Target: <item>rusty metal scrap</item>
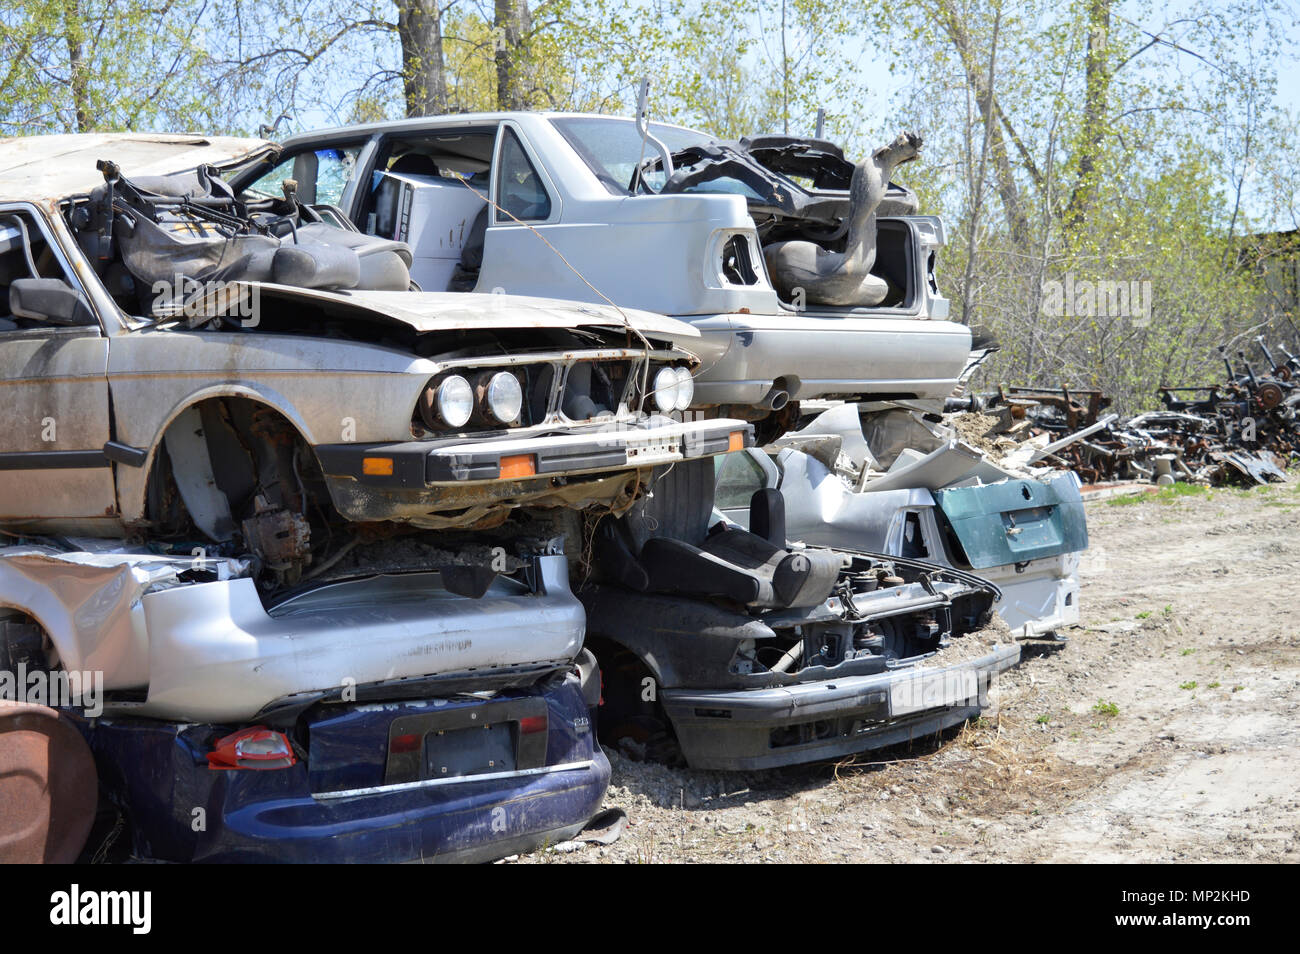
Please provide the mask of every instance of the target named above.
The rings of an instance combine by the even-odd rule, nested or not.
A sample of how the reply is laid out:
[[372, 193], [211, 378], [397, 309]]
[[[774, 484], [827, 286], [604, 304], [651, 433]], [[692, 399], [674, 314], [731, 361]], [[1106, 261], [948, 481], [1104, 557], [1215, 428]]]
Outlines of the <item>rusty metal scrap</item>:
[[1019, 440], [1040, 439], [1029, 460], [1058, 464], [1074, 471], [1085, 484], [1125, 480], [1146, 480], [1164, 484], [1185, 480], [1216, 485], [1228, 483], [1265, 483], [1285, 479], [1284, 467], [1300, 458], [1300, 357], [1280, 346], [1270, 349], [1260, 337], [1255, 342], [1265, 362], [1253, 365], [1244, 351], [1237, 351], [1235, 360], [1223, 351], [1226, 381], [1191, 387], [1161, 387], [1156, 391], [1165, 408], [1123, 419], [1114, 414], [1099, 417], [1111, 400], [1098, 390], [1007, 387], [980, 397], [979, 405], [984, 414], [1001, 418], [1002, 432]]

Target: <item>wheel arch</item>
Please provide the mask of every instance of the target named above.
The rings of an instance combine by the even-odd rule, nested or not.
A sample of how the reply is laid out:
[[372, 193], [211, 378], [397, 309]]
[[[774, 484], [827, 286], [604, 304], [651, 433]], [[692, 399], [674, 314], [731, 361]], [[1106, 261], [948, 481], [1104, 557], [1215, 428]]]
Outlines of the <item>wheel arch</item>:
[[207, 401], [223, 398], [242, 398], [258, 403], [276, 412], [294, 428], [309, 450], [318, 443], [306, 421], [285, 396], [270, 388], [239, 383], [223, 383], [209, 386], [191, 393], [172, 407], [162, 419], [147, 448], [147, 455], [142, 465], [137, 467], [116, 466], [119, 491], [119, 501], [123, 522], [128, 525], [145, 520], [150, 480], [168, 431], [185, 412], [195, 408]]

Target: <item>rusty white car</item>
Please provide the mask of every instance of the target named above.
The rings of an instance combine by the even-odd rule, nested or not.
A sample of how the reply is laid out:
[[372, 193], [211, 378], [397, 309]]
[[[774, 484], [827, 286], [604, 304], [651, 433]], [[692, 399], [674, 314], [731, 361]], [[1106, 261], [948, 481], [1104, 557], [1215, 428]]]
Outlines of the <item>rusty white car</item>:
[[9, 532], [149, 537], [256, 556], [260, 578], [285, 586], [338, 557], [364, 528], [479, 529], [502, 525], [517, 507], [626, 508], [657, 465], [734, 450], [751, 442], [751, 426], [733, 419], [682, 420], [692, 397], [699, 331], [678, 320], [626, 308], [523, 297], [410, 291], [411, 248], [357, 232], [306, 183], [247, 203], [225, 183], [241, 171], [277, 164], [278, 148], [262, 140], [147, 134], [93, 135], [0, 140], [0, 384], [6, 412], [0, 424], [0, 526]]
[[889, 180], [895, 166], [916, 156], [921, 140], [906, 134], [855, 165], [835, 145], [821, 140], [766, 136], [722, 144], [693, 129], [610, 116], [551, 113], [505, 112], [431, 117], [318, 131], [287, 138], [282, 155], [244, 171], [231, 183], [252, 195], [279, 195], [287, 178], [310, 200], [332, 204], [364, 233], [409, 242], [414, 254], [413, 275], [426, 290], [504, 291], [642, 308], [688, 320], [702, 333], [694, 405], [761, 420], [801, 400], [826, 398], [911, 400], [939, 405], [952, 390], [971, 353], [970, 329], [948, 320], [949, 303], [935, 284], [935, 254], [945, 241], [940, 219], [918, 214], [915, 194]]

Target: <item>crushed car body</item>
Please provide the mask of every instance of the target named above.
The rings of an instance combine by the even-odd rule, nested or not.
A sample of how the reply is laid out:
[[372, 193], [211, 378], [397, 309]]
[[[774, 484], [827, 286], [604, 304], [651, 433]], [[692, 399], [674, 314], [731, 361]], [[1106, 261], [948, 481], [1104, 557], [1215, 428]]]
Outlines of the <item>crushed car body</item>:
[[926, 736], [979, 713], [994, 676], [1019, 661], [1020, 649], [1003, 628], [987, 625], [998, 588], [974, 575], [934, 564], [841, 548], [793, 546], [786, 542], [781, 496], [765, 489], [754, 494], [748, 530], [713, 518], [713, 473], [708, 461], [678, 465], [661, 479], [656, 492], [621, 518], [602, 521], [595, 549], [600, 575], [578, 592], [588, 611], [588, 643], [601, 660], [604, 686], [600, 728], [606, 742], [651, 758], [683, 758], [692, 768], [759, 769], [842, 756]]
[[[409, 247], [363, 235], [327, 205], [310, 206], [293, 191], [247, 204], [223, 182], [230, 169], [277, 155], [270, 143], [178, 137], [121, 136], [57, 137], [58, 160], [44, 177], [30, 142], [0, 144], [0, 292], [1, 380], [12, 404], [0, 433], [0, 524], [19, 532], [192, 537], [196, 530], [217, 548], [242, 539], [280, 583], [292, 583], [345, 524], [396, 523], [427, 529], [493, 527], [518, 506], [626, 508], [654, 465], [722, 452], [749, 441], [749, 425], [733, 419], [681, 420], [692, 399], [695, 356], [678, 344], [699, 339], [688, 323], [610, 306], [487, 295], [422, 294], [408, 290]], [[139, 177], [106, 155], [118, 147], [152, 175]]]
[[[82, 727], [101, 767], [101, 785], [131, 817], [129, 853], [136, 858], [177, 862], [377, 863], [487, 861], [572, 838], [600, 810], [609, 776], [608, 762], [590, 730], [590, 714], [577, 675], [559, 674], [531, 686], [499, 691], [488, 700], [470, 696], [337, 706], [312, 710], [300, 718], [291, 732], [252, 727], [243, 734], [271, 764], [213, 767], [207, 756], [235, 751], [241, 731], [215, 725], [110, 717]], [[194, 809], [204, 810], [204, 828], [195, 831]]]
[[[934, 255], [944, 243], [942, 223], [932, 216], [916, 215], [915, 195], [888, 180], [891, 170], [920, 147], [913, 135], [865, 160], [854, 188], [855, 168], [833, 144], [767, 136], [737, 144], [719, 143], [695, 130], [605, 115], [505, 112], [434, 117], [313, 132], [288, 138], [282, 155], [231, 180], [237, 190], [278, 196], [283, 180], [334, 204], [364, 233], [411, 244], [415, 278], [426, 290], [493, 290], [642, 308], [682, 318], [701, 332], [695, 406], [758, 416], [773, 414], [795, 400], [824, 397], [893, 397], [940, 402], [950, 393], [969, 356], [972, 336], [965, 326], [947, 321], [948, 305], [934, 281]], [[853, 286], [837, 297], [783, 283], [788, 268], [769, 278], [768, 255], [776, 267], [805, 253], [824, 265], [835, 257], [845, 268], [829, 268], [825, 281]]]
[[[934, 421], [980, 360], [934, 280], [943, 228], [892, 175], [922, 148], [909, 132], [855, 164], [831, 143], [783, 135], [722, 142], [680, 127], [585, 114], [500, 113], [428, 118], [308, 134], [287, 141], [122, 134], [0, 142], [0, 383], [13, 405], [0, 437], [0, 651], [5, 665], [50, 678], [86, 673], [95, 692], [49, 705], [50, 726], [97, 779], [101, 813], [87, 844], [122, 861], [483, 861], [575, 836], [601, 806], [611, 771], [599, 739], [628, 754], [707, 769], [756, 770], [842, 757], [935, 735], [981, 713], [997, 675], [1021, 659], [1016, 637], [1053, 632], [1077, 620], [1077, 554], [1087, 544], [1076, 480], [993, 464]], [[796, 433], [801, 403], [839, 406]]]
[[[55, 540], [0, 548], [0, 612], [6, 617], [6, 651], [22, 672], [96, 673], [102, 682], [67, 708], [99, 764], [100, 789], [124, 818], [131, 857], [170, 861], [385, 861], [492, 858], [573, 835], [599, 810], [610, 770], [593, 737], [592, 714], [600, 693], [594, 658], [583, 652], [584, 610], [569, 590], [565, 557], [551, 552], [512, 557], [509, 573], [480, 575], [476, 560], [421, 561], [425, 568], [401, 573], [350, 569], [286, 597], [262, 598], [249, 575], [249, 561], [173, 557], [100, 545], [93, 551], [60, 550]], [[205, 812], [205, 826], [192, 827], [194, 809]]]
[[[843, 404], [816, 417], [769, 449], [752, 448], [717, 459], [717, 506], [723, 515], [743, 526], [748, 525], [748, 500], [760, 488], [781, 493], [790, 538], [821, 546], [852, 547], [964, 569], [995, 583], [1002, 592], [996, 610], [1013, 632], [1024, 637], [1055, 634], [1079, 622], [1079, 559], [1089, 544], [1079, 482], [1074, 473], [1039, 470], [1037, 474], [1000, 469], [956, 435], [906, 411], [897, 411], [891, 426], [875, 420], [878, 457], [863, 436], [857, 407]], [[882, 435], [894, 431], [892, 442]]]
[[[0, 548], [0, 602], [37, 620], [65, 670], [102, 672], [105, 692], [125, 694], [107, 702], [107, 711], [160, 718], [226, 722], [264, 718], [276, 709], [341, 695], [347, 687], [361, 699], [386, 693], [506, 685], [535, 680], [552, 668], [566, 666], [581, 650], [583, 610], [568, 588], [566, 560], [561, 554], [510, 559], [513, 575], [486, 573], [486, 581], [457, 579], [476, 575], [477, 564], [422, 562], [424, 569], [393, 573], [351, 571], [349, 575], [322, 579], [270, 600], [261, 597], [251, 577], [250, 561], [159, 556], [145, 553], [61, 552], [46, 546]], [[530, 640], [515, 639], [514, 628], [528, 621]]]

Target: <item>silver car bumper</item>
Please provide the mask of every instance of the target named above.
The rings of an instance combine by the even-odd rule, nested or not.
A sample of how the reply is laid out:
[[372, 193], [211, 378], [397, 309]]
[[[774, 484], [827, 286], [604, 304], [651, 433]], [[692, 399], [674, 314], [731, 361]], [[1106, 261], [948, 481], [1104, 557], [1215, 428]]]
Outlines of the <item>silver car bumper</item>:
[[808, 313], [775, 315], [731, 314], [686, 318], [702, 333], [703, 341], [692, 344], [703, 362], [696, 378], [695, 405], [759, 404], [777, 381], [793, 400], [834, 396], [847, 397], [888, 396], [940, 400], [950, 395], [969, 357], [971, 338], [969, 328], [958, 323], [910, 318], [863, 317]]

